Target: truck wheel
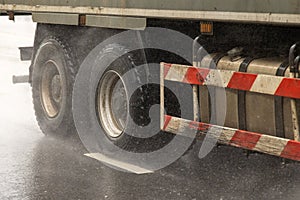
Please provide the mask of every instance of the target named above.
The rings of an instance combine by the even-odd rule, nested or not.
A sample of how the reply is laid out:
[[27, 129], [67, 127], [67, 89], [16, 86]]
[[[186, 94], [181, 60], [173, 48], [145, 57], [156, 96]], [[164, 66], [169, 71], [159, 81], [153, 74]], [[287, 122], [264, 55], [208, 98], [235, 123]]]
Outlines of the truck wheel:
[[58, 38], [45, 38], [37, 50], [32, 65], [32, 89], [33, 101], [36, 117], [39, 125], [43, 133], [46, 135], [65, 136], [75, 130], [72, 113], [72, 93], [74, 80], [77, 70], [77, 66], [72, 58], [71, 52]]
[[[168, 144], [173, 139], [174, 135], [160, 131], [154, 135], [147, 137], [135, 137], [135, 133], [126, 133], [126, 126], [129, 116], [140, 127], [149, 124], [149, 110], [152, 105], [159, 104], [160, 100], [159, 93], [159, 85], [145, 85], [135, 91], [132, 96], [128, 96], [127, 87], [130, 87], [129, 83], [123, 80], [123, 75], [130, 70], [135, 70], [135, 66], [141, 65], [144, 61], [139, 60], [138, 55], [132, 54], [127, 52], [126, 48], [116, 44], [112, 44], [103, 49], [96, 61], [96, 65], [99, 66], [99, 71], [102, 68], [102, 72], [100, 72], [100, 79], [97, 86], [95, 108], [99, 123], [107, 138], [117, 146], [128, 151], [135, 152], [151, 152], [159, 149]], [[166, 110], [170, 107], [176, 107], [175, 112], [171, 114], [175, 116], [180, 116], [180, 107], [175, 95], [166, 88], [166, 92], [170, 98], [174, 97], [174, 101], [166, 101]], [[147, 76], [142, 72], [131, 78], [130, 82], [135, 82]], [[105, 66], [106, 60], [115, 60], [107, 69], [103, 69], [101, 66]], [[106, 140], [99, 140], [100, 144]]]

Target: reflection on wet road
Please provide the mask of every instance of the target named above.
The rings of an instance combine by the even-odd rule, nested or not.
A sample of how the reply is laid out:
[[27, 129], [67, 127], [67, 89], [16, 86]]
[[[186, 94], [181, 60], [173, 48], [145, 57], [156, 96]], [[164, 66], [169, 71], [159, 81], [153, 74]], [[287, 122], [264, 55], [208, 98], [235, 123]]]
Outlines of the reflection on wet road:
[[83, 155], [86, 151], [76, 136], [63, 140], [43, 136], [37, 126], [32, 108], [30, 85], [11, 85], [11, 75], [26, 73], [28, 64], [19, 62], [17, 47], [31, 44], [34, 30], [32, 24], [23, 18], [17, 19], [17, 23], [10, 22], [5, 18], [0, 18], [0, 108], [1, 112], [0, 119], [0, 199], [132, 199], [262, 199], [300, 199], [300, 163], [290, 162], [286, 165], [282, 165], [281, 159], [267, 155], [255, 154], [246, 157], [241, 149], [223, 146], [216, 148], [206, 158], [199, 160], [197, 156], [200, 144], [196, 145], [193, 151], [189, 153], [170, 166], [153, 174], [141, 175], [130, 174], [113, 170], [94, 160]]

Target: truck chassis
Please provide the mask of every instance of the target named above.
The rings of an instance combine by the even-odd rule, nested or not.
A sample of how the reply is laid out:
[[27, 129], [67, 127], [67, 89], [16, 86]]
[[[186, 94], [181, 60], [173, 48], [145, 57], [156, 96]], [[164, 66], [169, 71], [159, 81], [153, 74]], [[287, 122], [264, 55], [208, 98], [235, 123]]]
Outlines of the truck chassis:
[[[121, 147], [132, 146], [131, 150], [136, 149], [137, 145], [150, 147], [143, 151], [153, 151], [154, 142], [163, 143], [172, 139], [168, 133], [201, 138], [200, 135], [206, 134], [221, 143], [299, 161], [300, 157], [299, 126], [299, 108], [300, 90], [299, 68], [300, 56], [297, 43], [290, 48], [293, 43], [300, 41], [299, 34], [300, 15], [298, 7], [292, 7], [298, 0], [289, 0], [279, 9], [280, 1], [263, 1], [259, 4], [250, 4], [246, 9], [232, 0], [229, 7], [222, 1], [184, 2], [178, 1], [179, 7], [174, 7], [174, 3], [167, 1], [162, 5], [157, 1], [150, 3], [133, 1], [119, 1], [115, 6], [112, 1], [91, 5], [79, 4], [74, 1], [57, 3], [26, 3], [18, 1], [5, 1], [0, 4], [0, 12], [8, 15], [12, 21], [17, 14], [32, 14], [33, 20], [38, 23], [34, 46], [32, 52], [29, 78], [21, 78], [29, 81], [33, 88], [33, 97], [37, 118], [44, 134], [63, 134], [77, 131], [73, 121], [71, 96], [77, 73], [84, 59], [97, 43], [125, 30], [135, 30], [138, 38], [131, 42], [138, 43], [142, 49], [136, 52], [128, 52], [125, 46], [116, 43], [112, 43], [103, 48], [95, 62], [99, 65], [107, 58], [113, 59], [115, 55], [120, 55], [121, 59], [103, 73], [96, 90], [97, 103], [96, 108], [100, 126], [104, 129], [109, 139]], [[141, 141], [124, 134], [124, 119], [113, 119], [115, 115], [126, 113], [131, 109], [124, 82], [118, 89], [122, 95], [118, 97], [110, 90], [102, 87], [112, 88], [125, 72], [140, 64], [149, 62], [161, 63], [160, 76], [160, 128], [164, 133], [150, 143], [146, 142], [141, 145]], [[142, 48], [145, 41], [141, 40], [140, 35], [146, 28], [152, 26], [176, 30], [196, 39], [190, 49], [194, 52], [192, 64], [173, 55], [165, 59], [158, 56], [161, 52], [150, 53]], [[170, 94], [166, 95], [165, 81], [192, 85], [193, 120], [181, 118], [180, 113], [176, 110], [177, 102], [169, 98]], [[217, 88], [223, 88], [228, 96], [229, 108], [232, 112], [226, 116], [223, 124], [209, 122], [213, 112], [211, 106], [218, 103], [206, 97], [218, 95]], [[142, 113], [149, 111], [146, 103], [158, 101], [157, 89], [142, 89], [132, 106], [139, 115], [137, 120], [141, 126], [147, 124], [147, 118]], [[255, 108], [255, 99], [262, 100], [259, 113], [251, 113], [251, 106]], [[113, 103], [123, 105], [122, 109], [114, 110]], [[202, 50], [206, 48], [211, 53], [204, 56]], [[163, 59], [181, 65], [162, 63]], [[206, 87], [213, 87], [213, 94], [209, 94]], [[137, 72], [134, 80], [138, 81], [141, 75]], [[197, 49], [194, 44], [199, 42], [201, 46]], [[16, 76], [14, 82], [22, 82]], [[165, 108], [169, 108], [169, 113], [165, 114]], [[154, 149], [162, 146], [158, 145]]]

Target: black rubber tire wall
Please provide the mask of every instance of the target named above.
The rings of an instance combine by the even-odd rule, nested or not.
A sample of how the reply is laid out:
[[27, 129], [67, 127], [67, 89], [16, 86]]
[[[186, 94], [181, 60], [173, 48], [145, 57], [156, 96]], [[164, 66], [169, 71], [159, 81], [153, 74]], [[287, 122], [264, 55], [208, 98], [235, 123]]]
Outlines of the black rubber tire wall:
[[[72, 99], [73, 85], [78, 68], [78, 65], [74, 63], [76, 61], [72, 55], [72, 51], [59, 39], [54, 37], [46, 37], [41, 43], [36, 52], [35, 57], [32, 64], [32, 88], [33, 102], [36, 118], [39, 126], [42, 131], [45, 135], [64, 136], [76, 132], [73, 120], [72, 109]], [[62, 73], [61, 75], [63, 79], [62, 87], [65, 87], [66, 92], [63, 98], [63, 103], [60, 112], [57, 117], [53, 118], [49, 118], [45, 112], [42, 102], [40, 86], [42, 77], [42, 70], [43, 64], [49, 60], [53, 60], [62, 64], [59, 67]]]

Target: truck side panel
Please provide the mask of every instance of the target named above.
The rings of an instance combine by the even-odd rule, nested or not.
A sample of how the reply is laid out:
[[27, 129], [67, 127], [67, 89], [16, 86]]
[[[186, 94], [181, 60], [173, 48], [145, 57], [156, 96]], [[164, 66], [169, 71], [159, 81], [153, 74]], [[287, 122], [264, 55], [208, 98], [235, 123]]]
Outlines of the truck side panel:
[[153, 1], [145, 0], [101, 0], [97, 1], [89, 0], [82, 1], [76, 0], [34, 0], [30, 1], [26, 0], [2, 0], [0, 3], [3, 4], [15, 4], [30, 5], [34, 6], [37, 5], [60, 6], [72, 6], [76, 7], [78, 6], [101, 7], [124, 8], [132, 8], [155, 9], [178, 10], [205, 11], [213, 11], [236, 12], [248, 12], [259, 13], [257, 12], [270, 13], [295, 14], [300, 13], [300, 0], [225, 0], [180, 0], [151, 0]]

